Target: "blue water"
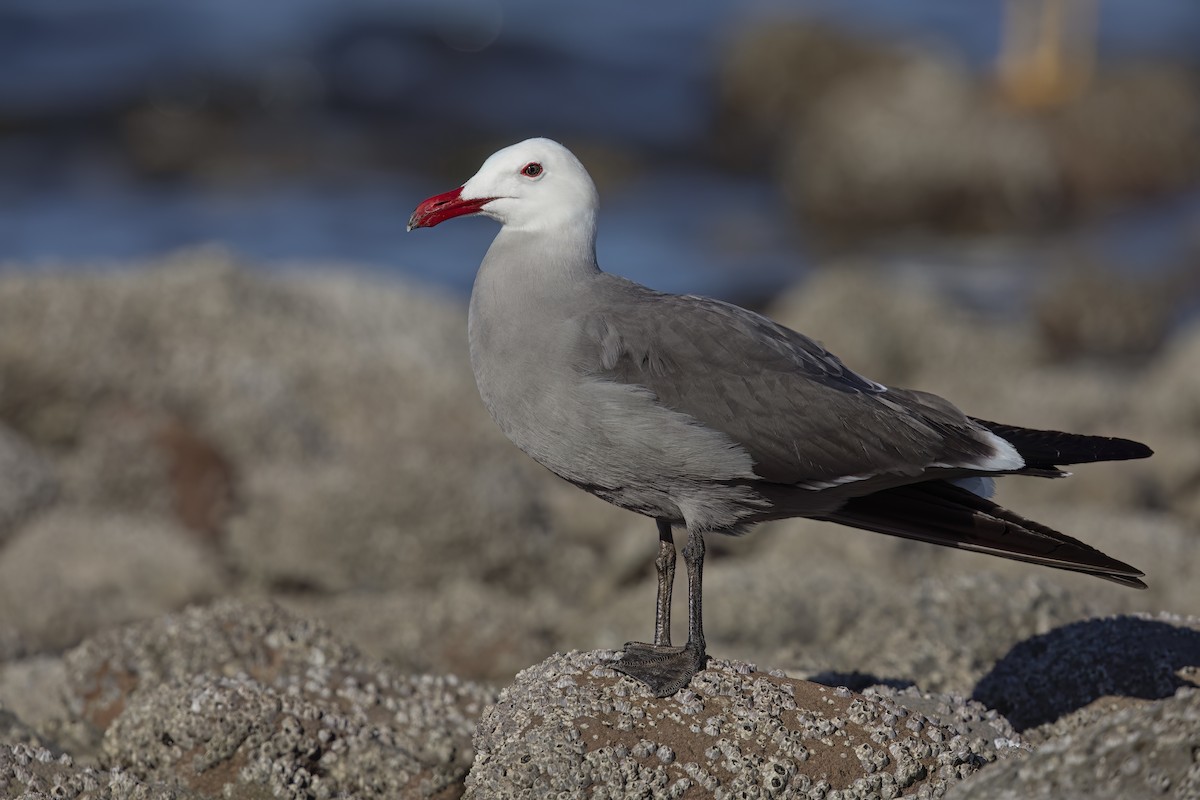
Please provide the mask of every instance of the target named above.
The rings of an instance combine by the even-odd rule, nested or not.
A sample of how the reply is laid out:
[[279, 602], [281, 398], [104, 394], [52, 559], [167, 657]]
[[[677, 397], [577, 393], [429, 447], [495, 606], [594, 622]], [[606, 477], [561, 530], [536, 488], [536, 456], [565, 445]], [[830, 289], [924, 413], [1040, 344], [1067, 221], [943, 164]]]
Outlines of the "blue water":
[[[604, 188], [599, 257], [607, 267], [664, 290], [758, 297], [802, 275], [815, 258], [767, 179], [717, 172], [702, 157], [712, 115], [712, 82], [721, 49], [742, 24], [782, 14], [824, 17], [884, 39], [911, 38], [939, 42], [979, 69], [994, 61], [1002, 15], [1001, 0], [803, 0], [565, 3], [560, 0], [105, 0], [7, 0], [0, 8], [0, 117], [24, 121], [0, 139], [0, 261], [27, 265], [120, 263], [196, 243], [220, 242], [251, 259], [275, 263], [336, 262], [398, 272], [465, 291], [495, 228], [483, 219], [405, 235], [404, 223], [416, 202], [469, 176], [435, 166], [442, 144], [490, 138], [501, 144], [536, 134], [638, 154], [639, 173]], [[151, 181], [130, 172], [106, 137], [91, 134], [96, 119], [110, 119], [127, 104], [161, 96], [166, 104], [209, 102], [213, 86], [233, 87], [260, 99], [263, 114], [279, 107], [327, 116], [327, 124], [383, 119], [403, 134], [386, 164], [314, 164], [314, 170], [227, 182]], [[1047, 261], [1046, 251], [1066, 245], [1097, 249], [1135, 270], [1179, 260], [1196, 244], [1200, 196], [1186, 195], [1129, 210], [1047, 240], [1010, 238], [907, 250], [884, 241], [864, 242], [864, 249], [898, 261], [977, 261], [980, 250], [1020, 273]], [[1108, 0], [1100, 4], [1098, 47], [1104, 58], [1143, 54], [1200, 59], [1200, 4], [1192, 0]]]

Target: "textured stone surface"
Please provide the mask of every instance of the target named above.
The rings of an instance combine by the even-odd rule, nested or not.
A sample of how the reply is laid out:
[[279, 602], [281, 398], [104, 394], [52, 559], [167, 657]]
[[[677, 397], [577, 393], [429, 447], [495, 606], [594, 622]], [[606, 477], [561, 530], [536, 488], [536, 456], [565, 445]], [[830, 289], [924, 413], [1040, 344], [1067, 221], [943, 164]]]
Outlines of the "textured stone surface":
[[147, 782], [219, 797], [227, 786], [237, 796], [254, 796], [254, 787], [267, 787], [261, 797], [418, 797], [457, 796], [471, 759], [470, 736], [478, 716], [495, 695], [483, 688], [448, 676], [410, 676], [366, 658], [323, 627], [267, 603], [224, 602], [101, 634], [67, 654], [66, 690], [70, 714], [103, 735], [102, 763], [110, 769], [126, 771]]
[[610, 652], [560, 654], [524, 671], [481, 719], [475, 741], [477, 757], [468, 779], [468, 797], [481, 799], [532, 796], [593, 797], [696, 797], [824, 796], [836, 790], [841, 798], [896, 797], [903, 793], [931, 796], [1020, 745], [1004, 722], [978, 706], [913, 696], [941, 713], [941, 721], [905, 707], [902, 695], [881, 694], [857, 695], [850, 691], [758, 672], [747, 663], [715, 660], [687, 688], [669, 699], [652, 698], [641, 686], [605, 667]]
[[1133, 703], [1110, 711], [1085, 726], [1041, 744], [1026, 759], [996, 764], [949, 790], [946, 795], [947, 800], [1058, 800], [1062, 798], [1096, 798], [1103, 800], [1156, 797], [1187, 800], [1200, 796], [1200, 690], [1182, 688], [1175, 696], [1150, 703]]
[[[105, 733], [106, 759], [142, 779], [185, 788], [207, 796], [224, 796], [228, 790], [244, 795], [258, 786], [262, 796], [297, 799], [342, 797], [415, 798], [458, 796], [470, 758], [469, 748], [464, 747], [470, 726], [465, 716], [453, 724], [441, 717], [463, 699], [454, 680], [439, 679], [394, 685], [385, 676], [363, 681], [345, 675], [299, 685], [288, 691], [275, 691], [245, 676], [225, 677], [198, 675], [187, 685], [167, 684], [137, 694]], [[481, 707], [468, 701], [463, 709], [477, 714]]]
[[[198, 800], [203, 796], [189, 791], [178, 791], [167, 787], [147, 785], [122, 769], [110, 771], [78, 765], [68, 754], [56, 755], [42, 747], [23, 744], [0, 744], [0, 797], [27, 800], [65, 800], [101, 798], [108, 800]], [[250, 800], [251, 795], [235, 795], [233, 800]]]

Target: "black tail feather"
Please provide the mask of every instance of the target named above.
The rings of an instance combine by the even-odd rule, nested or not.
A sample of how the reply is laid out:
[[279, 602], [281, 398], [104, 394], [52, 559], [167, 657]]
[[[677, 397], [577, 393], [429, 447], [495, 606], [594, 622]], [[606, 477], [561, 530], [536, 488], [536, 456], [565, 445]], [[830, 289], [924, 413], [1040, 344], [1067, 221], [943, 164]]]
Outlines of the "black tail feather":
[[1025, 460], [1028, 466], [1037, 469], [1046, 469], [1063, 465], [1146, 458], [1153, 454], [1153, 450], [1141, 443], [1121, 438], [1086, 435], [1018, 427], [971, 418], [1010, 443]]
[[1038, 523], [1026, 519], [964, 489], [944, 481], [930, 481], [899, 487], [852, 499], [825, 519], [858, 528], [1084, 573], [1136, 588], [1147, 588], [1139, 578], [1144, 574], [1132, 566], [1112, 558], [1082, 542]]

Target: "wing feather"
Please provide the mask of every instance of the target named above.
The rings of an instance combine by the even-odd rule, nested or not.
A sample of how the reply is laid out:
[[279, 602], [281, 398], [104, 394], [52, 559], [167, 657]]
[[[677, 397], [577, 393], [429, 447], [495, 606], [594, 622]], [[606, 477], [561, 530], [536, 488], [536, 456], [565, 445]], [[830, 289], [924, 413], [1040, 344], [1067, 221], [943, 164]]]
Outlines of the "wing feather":
[[928, 467], [979, 463], [994, 455], [991, 434], [943, 399], [923, 393], [889, 389], [853, 371], [817, 342], [743, 308], [707, 298], [661, 294], [615, 277], [618, 284], [611, 303], [586, 311], [582, 326], [583, 363], [605, 379], [647, 388], [662, 405], [690, 416], [732, 438], [751, 454], [757, 475], [770, 482], [819, 485], [856, 476], [884, 473], [920, 475]]

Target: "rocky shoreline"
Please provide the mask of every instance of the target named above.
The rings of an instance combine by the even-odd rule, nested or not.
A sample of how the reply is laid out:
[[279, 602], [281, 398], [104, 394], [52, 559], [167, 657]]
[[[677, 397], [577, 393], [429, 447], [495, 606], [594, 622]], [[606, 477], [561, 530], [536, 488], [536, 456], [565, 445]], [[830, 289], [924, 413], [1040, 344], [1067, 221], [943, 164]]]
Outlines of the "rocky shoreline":
[[603, 666], [615, 645], [649, 634], [654, 527], [561, 484], [508, 445], [480, 407], [467, 363], [464, 306], [452, 297], [334, 267], [283, 276], [246, 268], [220, 250], [198, 249], [129, 270], [99, 273], [0, 272], [0, 797], [898, 797], [1200, 796], [1200, 628], [1196, 560], [1200, 458], [1193, 444], [1200, 426], [1200, 325], [1181, 328], [1139, 359], [1064, 358], [1035, 321], [982, 317], [918, 286], [849, 265], [823, 270], [771, 308], [773, 316], [822, 340], [855, 368], [877, 379], [939, 392], [980, 417], [1143, 439], [1157, 451], [1148, 462], [1087, 466], [1067, 481], [1019, 481], [1001, 488], [1002, 502], [1143, 568], [1152, 588], [1140, 593], [1079, 577], [800, 520], [768, 525], [746, 538], [710, 543], [706, 623], [713, 662], [684, 693], [659, 701]]

